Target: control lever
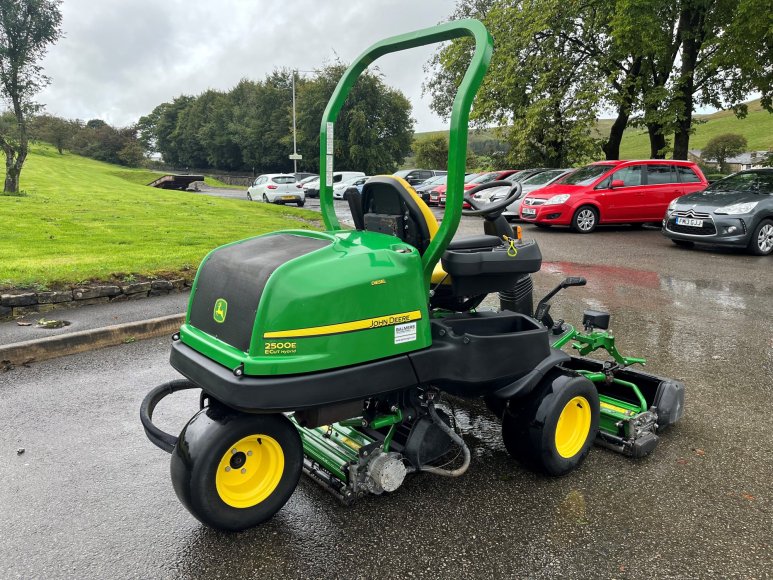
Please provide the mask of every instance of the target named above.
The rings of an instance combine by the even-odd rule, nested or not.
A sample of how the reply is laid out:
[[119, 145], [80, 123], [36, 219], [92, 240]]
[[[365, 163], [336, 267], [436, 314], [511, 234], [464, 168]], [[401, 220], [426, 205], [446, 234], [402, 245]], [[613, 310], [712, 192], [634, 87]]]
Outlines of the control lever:
[[554, 327], [554, 322], [549, 313], [550, 307], [549, 300], [561, 290], [573, 286], [583, 286], [587, 284], [587, 280], [583, 277], [567, 277], [545, 296], [540, 301], [535, 311], [534, 318], [541, 322], [548, 328]]

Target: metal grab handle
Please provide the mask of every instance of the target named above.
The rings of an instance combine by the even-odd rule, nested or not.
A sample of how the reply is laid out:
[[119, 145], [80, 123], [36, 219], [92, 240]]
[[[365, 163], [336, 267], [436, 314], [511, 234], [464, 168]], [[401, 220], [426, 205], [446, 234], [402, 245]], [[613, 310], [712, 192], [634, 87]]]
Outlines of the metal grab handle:
[[475, 39], [475, 49], [470, 63], [457, 92], [452, 106], [449, 145], [446, 212], [439, 229], [422, 257], [425, 283], [428, 290], [433, 269], [447, 247], [458, 227], [461, 216], [467, 146], [467, 128], [472, 101], [480, 86], [489, 64], [493, 50], [493, 39], [480, 21], [472, 19], [454, 21], [385, 39], [374, 44], [359, 56], [345, 72], [335, 89], [322, 116], [320, 135], [320, 205], [324, 223], [328, 230], [340, 229], [332, 198], [332, 187], [327, 184], [328, 160], [333, 161], [333, 151], [328, 149], [328, 124], [334, 123], [350, 91], [360, 74], [374, 61], [383, 55], [467, 36]]

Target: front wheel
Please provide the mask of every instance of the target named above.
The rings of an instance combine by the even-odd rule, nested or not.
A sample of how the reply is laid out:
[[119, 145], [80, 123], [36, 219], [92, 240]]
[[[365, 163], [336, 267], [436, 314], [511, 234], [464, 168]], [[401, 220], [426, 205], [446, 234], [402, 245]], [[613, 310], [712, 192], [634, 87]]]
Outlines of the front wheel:
[[584, 377], [566, 375], [554, 370], [526, 399], [511, 400], [502, 416], [502, 435], [504, 444], [510, 455], [529, 468], [555, 476], [563, 475], [577, 468], [586, 457], [598, 432], [599, 416], [599, 398], [594, 384]]
[[573, 216], [571, 224], [571, 229], [578, 233], [587, 234], [593, 232], [598, 224], [598, 211], [591, 206], [582, 206], [577, 210]]
[[766, 219], [761, 221], [759, 225], [755, 229], [752, 235], [749, 245], [749, 250], [752, 254], [759, 255], [770, 255], [773, 251], [773, 221]]
[[250, 415], [239, 413], [219, 405], [202, 408], [185, 426], [172, 453], [171, 466], [172, 483], [178, 498], [199, 521], [214, 528], [229, 531], [240, 531], [257, 525], [271, 518], [287, 501], [297, 485], [301, 473], [303, 457], [301, 441], [297, 431], [286, 417], [280, 414]]
[[263, 202], [265, 203], [269, 203], [269, 200], [266, 194], [264, 193], [262, 197]]
[[249, 191], [247, 193], [247, 197], [248, 201], [253, 201], [252, 197]]
[[304, 207], [305, 203], [305, 200], [302, 200], [297, 202], [297, 205], [299, 208]]

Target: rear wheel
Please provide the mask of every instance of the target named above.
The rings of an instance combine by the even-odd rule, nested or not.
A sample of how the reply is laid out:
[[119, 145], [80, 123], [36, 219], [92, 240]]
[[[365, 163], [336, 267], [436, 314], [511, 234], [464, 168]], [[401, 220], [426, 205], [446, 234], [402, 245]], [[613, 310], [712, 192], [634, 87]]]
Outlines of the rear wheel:
[[759, 255], [767, 255], [773, 253], [773, 221], [767, 219], [762, 221], [755, 229], [752, 235], [749, 245], [749, 250], [752, 254]]
[[692, 248], [694, 246], [694, 242], [686, 240], [682, 240], [672, 239], [671, 241], [676, 245], [680, 247], [688, 248]]
[[527, 399], [511, 401], [502, 416], [502, 434], [504, 443], [510, 455], [531, 469], [556, 476], [565, 474], [577, 468], [586, 457], [598, 432], [599, 414], [599, 400], [595, 386], [587, 378], [552, 372]]
[[257, 525], [273, 516], [287, 501], [297, 485], [302, 469], [302, 444], [297, 431], [284, 415], [245, 415], [217, 405], [204, 408], [192, 418], [183, 430], [172, 453], [171, 473], [174, 489], [182, 503], [201, 522], [212, 527], [229, 531], [240, 531]]
[[586, 234], [593, 232], [598, 224], [598, 213], [596, 209], [591, 206], [581, 206], [572, 217], [571, 228], [574, 232]]

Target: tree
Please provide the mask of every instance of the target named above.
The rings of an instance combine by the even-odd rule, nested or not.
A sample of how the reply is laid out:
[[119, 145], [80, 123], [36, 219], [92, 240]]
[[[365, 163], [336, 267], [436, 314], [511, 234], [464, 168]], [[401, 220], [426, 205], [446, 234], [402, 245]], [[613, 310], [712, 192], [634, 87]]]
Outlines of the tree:
[[724, 174], [729, 173], [726, 163], [727, 159], [735, 156], [745, 151], [747, 147], [747, 139], [739, 134], [726, 133], [713, 138], [709, 141], [701, 153], [701, 157], [704, 162], [711, 160], [716, 161], [719, 167], [719, 171]]
[[0, 129], [0, 145], [6, 157], [6, 175], [3, 192], [18, 193], [20, 174], [28, 153], [28, 143], [29, 139], [27, 123], [28, 116], [40, 108], [32, 99], [41, 88], [50, 82], [38, 64], [46, 52], [48, 46], [61, 37], [61, 23], [60, 0], [0, 0], [0, 94], [15, 117], [15, 124], [3, 123]]
[[49, 115], [40, 115], [32, 119], [30, 123], [30, 133], [32, 138], [49, 143], [55, 147], [60, 154], [63, 154], [65, 148], [69, 148], [71, 142], [73, 138], [81, 128], [80, 124], [76, 121], [72, 121]]
[[[358, 78], [339, 114], [334, 131], [335, 170], [360, 170], [369, 174], [394, 172], [411, 150], [414, 121], [411, 117], [411, 104], [401, 92], [386, 85], [379, 74], [367, 71]], [[339, 63], [321, 68], [314, 78], [307, 81], [297, 89], [297, 123], [299, 138], [299, 150], [303, 151], [304, 160], [312, 160], [306, 167], [316, 167], [319, 154], [319, 131], [321, 119], [326, 105], [346, 68], [344, 64]]]
[[[498, 127], [498, 133], [510, 146], [505, 158], [513, 166], [531, 165], [557, 167], [572, 165], [599, 156], [600, 142], [593, 133], [604, 80], [604, 76], [597, 73], [593, 59], [587, 51], [578, 50], [578, 45], [570, 35], [555, 32], [576, 29], [579, 19], [559, 0], [520, 2], [489, 0], [461, 0], [451, 19], [473, 16], [482, 19], [496, 40], [496, 46], [488, 73], [474, 103], [471, 119], [477, 126], [494, 125]], [[468, 38], [449, 43], [437, 51], [426, 67], [430, 76], [423, 88], [432, 95], [432, 108], [445, 118], [449, 116], [454, 95], [469, 62], [472, 46]], [[590, 36], [590, 31], [582, 31], [583, 36]]]
[[413, 145], [413, 149], [417, 166], [430, 168], [441, 169], [446, 168], [448, 157], [448, 149], [449, 145], [448, 140], [444, 134], [435, 134], [425, 136], [416, 140]]

